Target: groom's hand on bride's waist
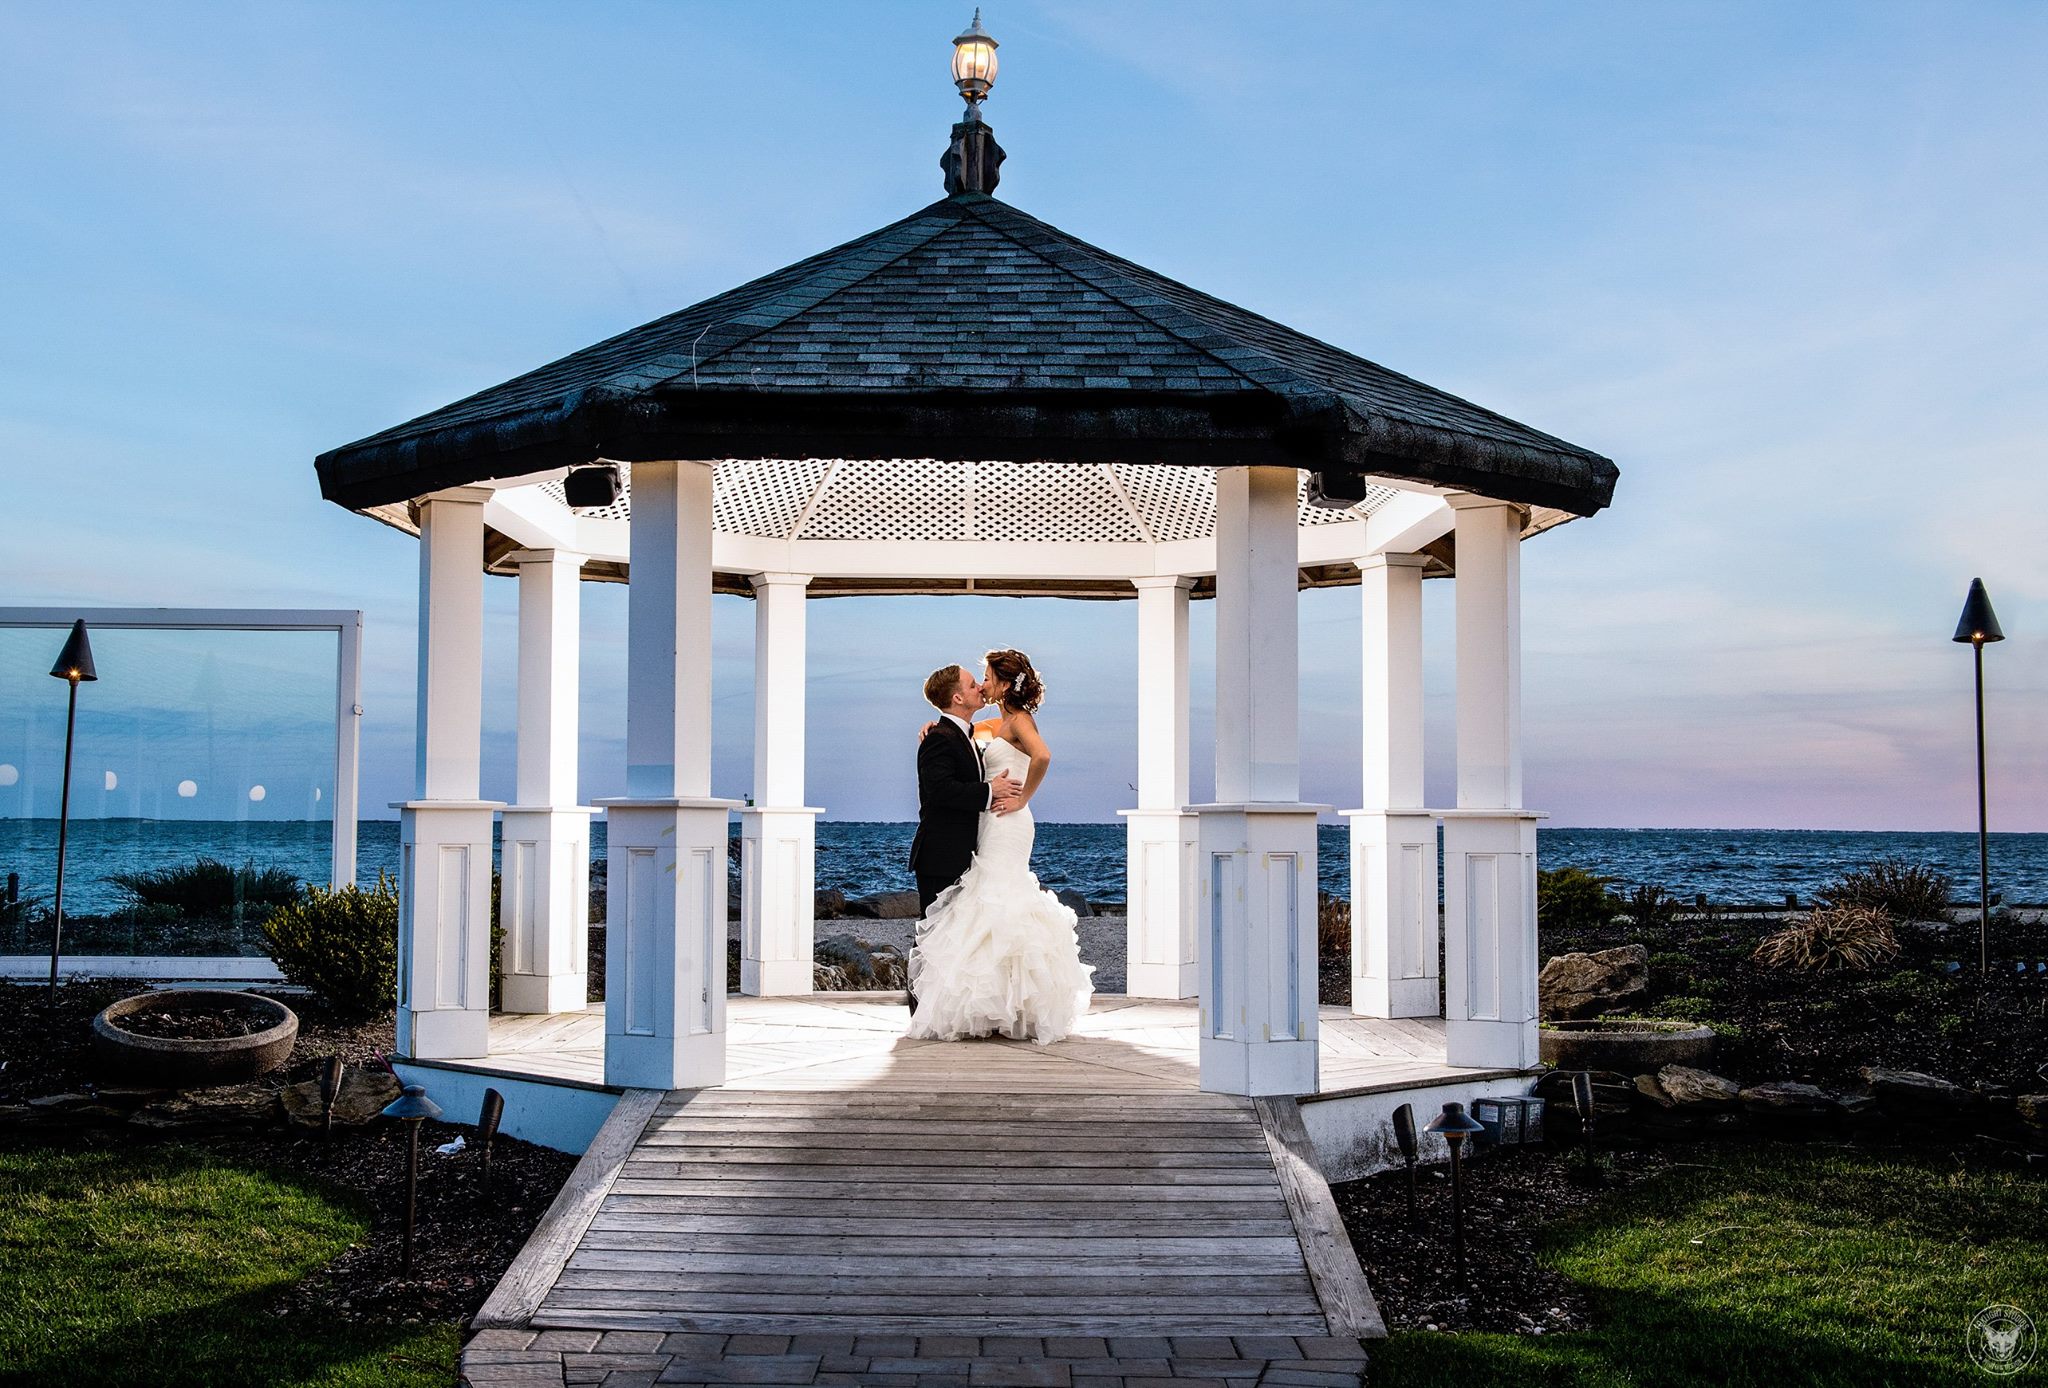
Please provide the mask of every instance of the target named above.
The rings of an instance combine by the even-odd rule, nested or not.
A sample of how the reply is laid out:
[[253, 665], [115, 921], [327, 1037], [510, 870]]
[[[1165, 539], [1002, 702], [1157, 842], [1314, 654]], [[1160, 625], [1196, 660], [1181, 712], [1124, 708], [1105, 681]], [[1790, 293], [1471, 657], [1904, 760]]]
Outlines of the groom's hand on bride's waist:
[[1013, 811], [1020, 804], [1022, 788], [1013, 781], [1008, 772], [1000, 772], [988, 782], [991, 789], [989, 810], [999, 816]]

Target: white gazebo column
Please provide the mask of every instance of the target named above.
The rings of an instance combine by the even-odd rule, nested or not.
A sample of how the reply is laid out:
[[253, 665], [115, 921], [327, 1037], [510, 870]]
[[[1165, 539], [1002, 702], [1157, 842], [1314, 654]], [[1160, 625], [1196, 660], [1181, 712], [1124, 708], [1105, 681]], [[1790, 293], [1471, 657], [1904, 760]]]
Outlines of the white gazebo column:
[[696, 1088], [723, 1083], [727, 953], [727, 826], [735, 801], [710, 798], [712, 463], [659, 461], [634, 464], [629, 546], [626, 798], [598, 802], [608, 811], [608, 850], [605, 1080], [608, 1085], [657, 1089]]
[[398, 1003], [395, 1042], [399, 1053], [414, 1059], [479, 1058], [488, 1052], [491, 858], [494, 803], [480, 799], [484, 504], [491, 494], [485, 489], [461, 488], [435, 494], [419, 504], [420, 584], [415, 798], [400, 804], [401, 847]]
[[1524, 1067], [1537, 1064], [1536, 816], [1521, 808], [1519, 542], [1524, 513], [1515, 505], [1472, 496], [1454, 496], [1456, 551], [1456, 681], [1457, 809], [1445, 813], [1445, 969], [1446, 1059], [1453, 1066]]
[[549, 1013], [580, 1009], [587, 1005], [588, 892], [590, 808], [577, 805], [578, 665], [580, 650], [580, 570], [587, 556], [556, 549], [517, 552], [519, 612], [516, 779], [515, 804], [502, 811], [501, 922], [505, 931], [500, 985], [501, 1007], [506, 1012]]
[[754, 790], [751, 807], [742, 812], [742, 939], [741, 992], [755, 996], [803, 994], [813, 991], [816, 808], [804, 806], [806, 731], [806, 574], [764, 573], [752, 576], [756, 605]]
[[1439, 1015], [1438, 943], [1439, 934], [1436, 820], [1423, 809], [1423, 702], [1421, 591], [1425, 555], [1393, 552], [1359, 559], [1362, 624], [1362, 809], [1350, 812], [1352, 1010], [1355, 1015], [1387, 1018]]
[[1189, 671], [1188, 604], [1192, 579], [1185, 577], [1137, 578], [1138, 663], [1137, 808], [1121, 812], [1127, 820], [1127, 994], [1175, 999], [1197, 996], [1199, 989], [1196, 872], [1196, 817], [1184, 811], [1189, 797]]
[[1299, 803], [1297, 472], [1292, 468], [1240, 467], [1217, 470], [1216, 804], [1195, 806], [1200, 880], [1200, 1084], [1207, 1091], [1257, 1095], [1305, 1094], [1317, 1089], [1316, 806]]

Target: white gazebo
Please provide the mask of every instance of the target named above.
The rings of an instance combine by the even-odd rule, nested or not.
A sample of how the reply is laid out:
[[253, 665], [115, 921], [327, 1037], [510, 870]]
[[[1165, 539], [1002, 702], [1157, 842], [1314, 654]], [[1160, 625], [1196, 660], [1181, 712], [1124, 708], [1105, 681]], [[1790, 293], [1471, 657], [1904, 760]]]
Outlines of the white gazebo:
[[[810, 991], [815, 817], [804, 783], [805, 603], [829, 596], [966, 593], [1136, 599], [1135, 666], [1146, 673], [1128, 851], [1129, 992], [1200, 1000], [1202, 1087], [1247, 1095], [1316, 1090], [1316, 814], [1327, 807], [1301, 803], [1296, 594], [1304, 586], [1357, 585], [1364, 642], [1362, 798], [1351, 817], [1354, 1011], [1379, 1018], [1443, 1015], [1450, 1064], [1507, 1068], [1536, 1062], [1535, 819], [1521, 799], [1519, 543], [1609, 502], [1617, 470], [1600, 457], [1115, 257], [990, 197], [1002, 154], [972, 105], [944, 159], [948, 196], [897, 223], [318, 459], [324, 495], [421, 538], [416, 795], [402, 806], [400, 1052], [424, 1060], [486, 1054], [492, 818], [503, 814], [503, 1008], [540, 1013], [583, 1007], [589, 815], [576, 801], [578, 581], [629, 583], [626, 794], [598, 805], [610, 820], [605, 1079], [620, 1086], [694, 1089], [724, 1080], [728, 821], [742, 814], [743, 992], [776, 995]], [[710, 766], [712, 594], [756, 601], [756, 739], [750, 806], [715, 793]], [[517, 803], [480, 799], [482, 591], [486, 573], [519, 576]], [[1457, 805], [1432, 810], [1423, 799], [1422, 580], [1456, 583]], [[1188, 804], [1188, 602], [1216, 601], [1215, 804]]]

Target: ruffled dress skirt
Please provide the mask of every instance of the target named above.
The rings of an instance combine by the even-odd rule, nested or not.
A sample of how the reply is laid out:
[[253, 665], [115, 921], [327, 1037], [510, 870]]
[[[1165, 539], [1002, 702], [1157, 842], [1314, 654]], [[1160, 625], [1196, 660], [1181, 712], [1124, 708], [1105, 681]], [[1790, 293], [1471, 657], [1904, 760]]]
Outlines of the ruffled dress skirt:
[[[943, 891], [919, 925], [908, 974], [918, 1003], [908, 1033], [910, 1037], [949, 1040], [995, 1035], [1047, 1045], [1069, 1035], [1090, 1005], [1093, 967], [1080, 962], [1076, 914], [1040, 885], [1029, 869], [1030, 827], [1023, 811], [985, 825], [984, 846], [960, 881]], [[989, 831], [1003, 842], [988, 843]]]

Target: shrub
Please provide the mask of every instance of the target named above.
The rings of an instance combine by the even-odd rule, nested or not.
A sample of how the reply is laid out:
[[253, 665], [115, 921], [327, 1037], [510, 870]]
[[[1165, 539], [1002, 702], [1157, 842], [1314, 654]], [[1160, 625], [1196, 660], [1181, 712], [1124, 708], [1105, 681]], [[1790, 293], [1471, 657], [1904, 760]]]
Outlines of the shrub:
[[1818, 891], [1815, 898], [1824, 906], [1872, 908], [1904, 921], [1946, 920], [1952, 892], [1952, 880], [1936, 870], [1895, 859], [1882, 859], [1862, 869], [1848, 872]]
[[374, 888], [365, 889], [352, 885], [334, 891], [314, 885], [300, 900], [273, 910], [261, 926], [273, 958], [288, 981], [306, 987], [339, 1014], [366, 1017], [391, 1009], [396, 1003], [399, 902], [396, 883], [381, 873]]
[[1319, 893], [1318, 906], [1318, 955], [1323, 959], [1348, 957], [1351, 943], [1351, 904], [1347, 898], [1327, 893]]
[[134, 906], [166, 908], [187, 919], [226, 919], [239, 917], [245, 908], [284, 907], [298, 901], [303, 885], [288, 869], [244, 863], [239, 869], [203, 854], [190, 865], [166, 867], [141, 872], [112, 874], [105, 879], [129, 895]]
[[1638, 928], [1660, 928], [1673, 923], [1679, 911], [1681, 904], [1660, 885], [1645, 884], [1635, 887], [1621, 902], [1622, 910]]
[[1837, 906], [1818, 907], [1758, 943], [1751, 957], [1767, 968], [1817, 972], [1833, 970], [1864, 970], [1896, 957], [1901, 950], [1889, 914], [1872, 906]]
[[1570, 929], [1605, 926], [1620, 912], [1621, 902], [1606, 888], [1615, 879], [1598, 875], [1579, 867], [1567, 867], [1551, 870], [1538, 870], [1538, 919], [1547, 927]]

